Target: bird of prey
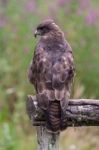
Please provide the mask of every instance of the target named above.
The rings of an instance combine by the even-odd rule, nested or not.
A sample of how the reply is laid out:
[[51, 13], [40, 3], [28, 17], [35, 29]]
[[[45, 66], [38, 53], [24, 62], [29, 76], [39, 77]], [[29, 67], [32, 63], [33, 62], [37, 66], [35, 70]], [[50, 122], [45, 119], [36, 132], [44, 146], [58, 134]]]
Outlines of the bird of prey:
[[74, 73], [74, 64], [72, 50], [70, 46], [66, 40], [65, 39], [64, 34], [59, 27], [53, 20], [49, 19], [44, 21], [40, 24], [38, 25], [34, 35], [36, 36], [34, 37], [40, 36], [40, 38], [36, 46], [33, 59], [29, 68], [28, 75], [29, 80], [34, 86], [36, 90], [36, 95], [38, 102], [40, 108], [44, 111], [46, 119], [46, 127], [48, 131], [53, 133], [57, 133], [66, 128], [66, 117], [65, 112], [66, 108], [68, 105], [68, 100], [70, 97], [71, 86], [73, 81]]

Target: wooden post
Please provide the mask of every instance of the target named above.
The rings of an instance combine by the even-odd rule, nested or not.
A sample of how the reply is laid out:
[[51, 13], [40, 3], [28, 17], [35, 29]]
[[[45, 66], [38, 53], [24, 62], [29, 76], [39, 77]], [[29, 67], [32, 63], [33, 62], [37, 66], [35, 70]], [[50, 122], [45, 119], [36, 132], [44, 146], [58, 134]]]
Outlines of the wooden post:
[[59, 134], [54, 134], [48, 133], [45, 127], [43, 126], [39, 126], [41, 127], [37, 127], [37, 136], [38, 146], [38, 150], [59, 150]]

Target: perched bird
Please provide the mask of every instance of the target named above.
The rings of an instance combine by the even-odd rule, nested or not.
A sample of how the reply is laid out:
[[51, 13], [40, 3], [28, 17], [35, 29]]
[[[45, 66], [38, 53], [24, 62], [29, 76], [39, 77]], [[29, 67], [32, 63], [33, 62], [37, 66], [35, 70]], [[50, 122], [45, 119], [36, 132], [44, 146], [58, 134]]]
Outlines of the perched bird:
[[60, 132], [60, 130], [62, 130], [66, 128], [66, 117], [65, 112], [66, 108], [68, 105], [68, 100], [70, 96], [71, 86], [73, 81], [74, 73], [74, 64], [72, 50], [70, 46], [66, 40], [65, 41], [64, 35], [60, 28], [55, 24], [53, 20], [46, 20], [44, 21], [38, 25], [36, 30], [35, 33], [35, 38], [37, 35], [41, 36], [41, 37], [36, 46], [33, 59], [29, 68], [29, 70], [28, 74], [29, 80], [34, 86], [36, 90], [36, 95], [38, 102], [40, 108], [45, 112], [46, 120], [46, 127], [50, 132], [54, 133]]

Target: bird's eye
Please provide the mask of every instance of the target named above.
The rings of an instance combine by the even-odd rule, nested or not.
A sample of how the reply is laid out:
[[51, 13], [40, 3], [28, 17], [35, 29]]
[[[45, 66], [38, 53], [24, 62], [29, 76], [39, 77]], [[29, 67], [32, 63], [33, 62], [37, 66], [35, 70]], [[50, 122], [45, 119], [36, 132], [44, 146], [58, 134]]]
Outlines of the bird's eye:
[[44, 27], [38, 27], [37, 30], [43, 30]]

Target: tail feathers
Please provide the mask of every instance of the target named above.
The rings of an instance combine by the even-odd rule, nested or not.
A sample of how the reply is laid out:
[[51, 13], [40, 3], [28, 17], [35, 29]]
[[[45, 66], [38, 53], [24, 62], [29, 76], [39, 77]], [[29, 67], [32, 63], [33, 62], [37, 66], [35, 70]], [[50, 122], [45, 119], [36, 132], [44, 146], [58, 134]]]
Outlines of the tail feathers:
[[46, 126], [48, 131], [53, 133], [57, 133], [61, 131], [59, 130], [64, 130], [66, 127], [66, 118], [64, 117], [64, 113], [62, 113], [61, 104], [60, 106], [60, 101], [54, 100], [56, 101], [52, 101], [49, 103], [49, 107], [47, 111], [46, 112], [46, 118], [47, 122]]
[[61, 113], [60, 109], [61, 111], [60, 102], [58, 101], [51, 101], [49, 105], [49, 107], [46, 113], [46, 116], [47, 122], [46, 126], [49, 132], [55, 132], [56, 133], [60, 131], [60, 123]]

